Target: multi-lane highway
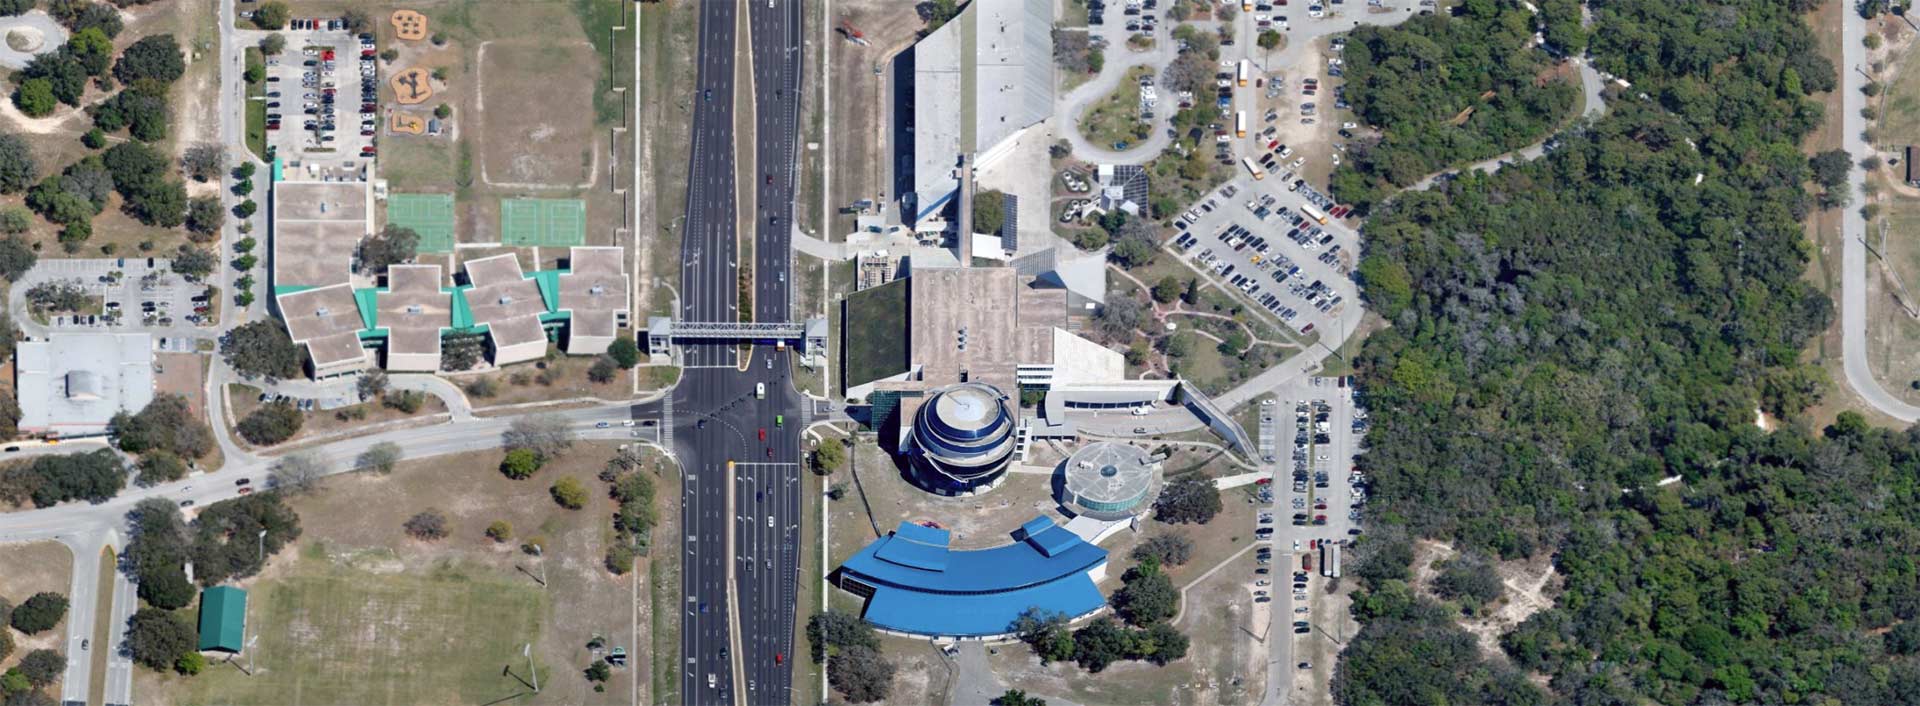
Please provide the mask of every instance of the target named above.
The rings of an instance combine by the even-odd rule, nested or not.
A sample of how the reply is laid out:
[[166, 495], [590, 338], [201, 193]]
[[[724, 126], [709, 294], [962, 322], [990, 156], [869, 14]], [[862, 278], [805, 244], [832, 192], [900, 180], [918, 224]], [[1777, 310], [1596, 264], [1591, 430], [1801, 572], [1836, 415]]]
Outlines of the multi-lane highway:
[[[750, 347], [718, 342], [682, 342], [684, 374], [671, 399], [670, 423], [686, 481], [683, 493], [683, 701], [690, 704], [789, 703], [798, 553], [800, 397], [790, 385], [788, 352], [763, 340]], [[716, 0], [701, 4], [696, 97], [679, 318], [691, 322], [789, 322], [791, 305], [789, 278], [796, 133], [799, 103], [801, 3], [747, 3], [746, 35], [739, 33], [738, 4]], [[737, 196], [741, 164], [736, 153], [736, 107], [752, 111], [752, 212], [741, 214]], [[744, 222], [752, 235], [748, 317], [741, 316], [742, 289], [738, 235]], [[736, 105], [736, 60], [744, 46], [751, 65], [750, 105]]]

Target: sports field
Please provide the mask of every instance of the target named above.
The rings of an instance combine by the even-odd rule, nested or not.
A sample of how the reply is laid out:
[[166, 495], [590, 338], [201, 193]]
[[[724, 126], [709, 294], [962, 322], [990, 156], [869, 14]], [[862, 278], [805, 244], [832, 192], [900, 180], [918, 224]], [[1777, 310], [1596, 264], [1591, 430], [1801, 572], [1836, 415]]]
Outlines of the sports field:
[[[287, 577], [258, 583], [249, 596], [246, 639], [254, 641], [251, 677], [233, 666], [217, 665], [180, 684], [181, 703], [270, 704], [480, 704], [532, 691], [517, 679], [529, 677], [521, 646], [540, 635], [547, 598], [533, 582], [504, 583], [489, 568], [470, 570], [450, 561], [419, 573], [386, 573], [384, 565], [395, 560], [373, 554], [338, 563], [327, 560], [325, 544], [309, 543]], [[542, 681], [561, 677], [550, 665], [540, 664]], [[577, 678], [577, 670], [568, 665], [566, 678]]]
[[454, 250], [454, 200], [452, 194], [409, 194], [395, 193], [388, 196], [387, 219], [388, 224], [413, 229], [420, 237], [418, 251], [445, 253]]
[[542, 199], [521, 198], [501, 200], [501, 243], [508, 246], [525, 247], [568, 247], [583, 245], [585, 233], [585, 201], [577, 199]]

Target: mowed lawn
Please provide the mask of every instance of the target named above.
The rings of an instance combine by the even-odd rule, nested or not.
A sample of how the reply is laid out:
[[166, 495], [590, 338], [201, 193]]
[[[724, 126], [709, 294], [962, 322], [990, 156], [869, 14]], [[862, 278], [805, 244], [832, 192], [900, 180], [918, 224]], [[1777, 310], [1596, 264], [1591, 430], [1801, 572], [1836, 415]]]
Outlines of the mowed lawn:
[[[502, 667], [525, 679], [527, 664], [520, 647], [540, 633], [547, 598], [532, 582], [504, 583], [490, 570], [467, 571], [451, 562], [423, 574], [384, 574], [328, 561], [324, 545], [308, 544], [299, 563], [284, 579], [259, 583], [249, 595], [248, 640], [255, 640], [251, 678], [236, 665], [216, 665], [198, 677], [179, 681], [180, 703], [261, 704], [482, 704], [530, 690]], [[559, 676], [540, 664], [541, 674], [547, 681]]]

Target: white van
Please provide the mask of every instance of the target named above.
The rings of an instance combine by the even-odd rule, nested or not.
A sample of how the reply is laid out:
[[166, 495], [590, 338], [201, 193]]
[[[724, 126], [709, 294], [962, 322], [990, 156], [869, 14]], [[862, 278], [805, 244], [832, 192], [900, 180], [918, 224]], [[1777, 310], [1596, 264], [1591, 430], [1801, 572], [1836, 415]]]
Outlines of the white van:
[[759, 399], [765, 399], [766, 395], [766, 387], [764, 383], [756, 383], [756, 397]]

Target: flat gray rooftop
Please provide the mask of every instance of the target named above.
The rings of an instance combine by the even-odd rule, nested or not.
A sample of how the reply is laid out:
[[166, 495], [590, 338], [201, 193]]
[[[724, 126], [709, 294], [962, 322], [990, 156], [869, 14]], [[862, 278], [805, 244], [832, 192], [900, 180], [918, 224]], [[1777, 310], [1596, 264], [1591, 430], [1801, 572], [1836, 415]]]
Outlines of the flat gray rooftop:
[[152, 337], [145, 333], [122, 334], [100, 333], [53, 334], [48, 340], [21, 342], [17, 349], [15, 385], [21, 409], [20, 428], [24, 431], [62, 435], [90, 434], [104, 431], [111, 418], [120, 411], [138, 412], [153, 399]]

